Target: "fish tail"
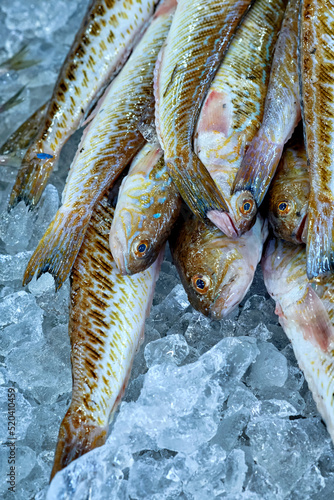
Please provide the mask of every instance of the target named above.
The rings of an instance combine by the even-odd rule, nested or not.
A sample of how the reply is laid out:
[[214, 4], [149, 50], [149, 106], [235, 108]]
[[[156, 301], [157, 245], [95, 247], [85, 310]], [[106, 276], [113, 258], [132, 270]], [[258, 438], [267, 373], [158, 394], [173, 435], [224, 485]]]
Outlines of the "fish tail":
[[22, 200], [32, 209], [36, 206], [45, 188], [50, 175], [56, 164], [58, 159], [56, 155], [37, 152], [38, 150], [34, 144], [34, 147], [28, 150], [23, 160], [22, 165], [17, 177], [13, 188], [10, 197], [8, 209], [10, 210], [14, 207]]
[[246, 152], [235, 178], [232, 190], [232, 194], [241, 191], [249, 191], [252, 195], [258, 207], [260, 206], [274, 176], [283, 151], [284, 144], [279, 144], [272, 142], [265, 130], [261, 127]]
[[39, 60], [31, 59], [27, 59], [27, 55], [29, 50], [27, 43], [21, 49], [10, 58], [3, 62], [0, 66], [0, 68], [5, 68], [7, 72], [11, 70], [16, 71], [25, 69], [37, 64], [41, 61]]
[[25, 86], [23, 86], [11, 97], [2, 105], [0, 106], [0, 110], [1, 112], [5, 112], [11, 108], [14, 107], [22, 102], [23, 102], [23, 98], [20, 97], [25, 88]]
[[204, 222], [207, 218], [207, 213], [213, 211], [219, 213], [228, 212], [228, 207], [222, 195], [210, 174], [197, 156], [194, 153], [190, 158], [191, 170], [189, 170], [183, 164], [181, 157], [176, 157], [172, 160], [166, 160], [166, 165], [168, 170], [182, 197], [194, 214]]
[[334, 226], [334, 218], [333, 207], [329, 204], [318, 211], [311, 208], [313, 204], [310, 198], [309, 207], [308, 222], [307, 245], [307, 261], [306, 265], [308, 278], [311, 279], [323, 274], [334, 273], [334, 236], [333, 232]]
[[89, 223], [91, 214], [82, 209], [76, 211], [64, 208], [58, 209], [57, 213], [37, 247], [29, 262], [24, 275], [23, 281], [23, 285], [28, 284], [37, 271], [37, 279], [44, 273], [48, 272], [54, 277], [56, 291], [61, 287], [71, 270], [84, 238], [87, 227]]
[[36, 136], [44, 120], [48, 106], [49, 102], [48, 101], [44, 104], [23, 123], [7, 140], [0, 149], [0, 155], [7, 155], [15, 153], [20, 150], [27, 149]]
[[106, 442], [108, 427], [101, 427], [81, 416], [80, 413], [75, 411], [70, 407], [63, 420], [60, 427], [54, 461], [50, 479], [50, 482], [57, 473], [75, 460], [86, 453], [96, 448], [101, 446]]

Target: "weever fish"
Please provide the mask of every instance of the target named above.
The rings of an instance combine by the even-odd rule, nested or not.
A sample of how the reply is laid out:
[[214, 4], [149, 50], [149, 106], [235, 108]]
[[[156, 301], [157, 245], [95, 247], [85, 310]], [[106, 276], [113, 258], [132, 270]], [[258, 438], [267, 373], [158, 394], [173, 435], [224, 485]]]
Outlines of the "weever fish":
[[[262, 124], [246, 152], [234, 181], [232, 200], [239, 217], [236, 221], [237, 230], [241, 232], [246, 231], [251, 225], [258, 208], [261, 204], [273, 178], [283, 151], [284, 144], [288, 141], [301, 118], [299, 81], [298, 76], [297, 50], [298, 42], [298, 26], [299, 0], [290, 0], [286, 10], [273, 59]], [[244, 205], [246, 201], [253, 206], [251, 212], [243, 214]]]
[[165, 45], [158, 57], [155, 75], [156, 121], [158, 138], [164, 152], [167, 168], [182, 197], [196, 216], [205, 220], [211, 213], [216, 214], [216, 222], [217, 226], [226, 216], [227, 207], [222, 195], [208, 172], [193, 150], [193, 136], [200, 109], [208, 89], [230, 40], [241, 19], [251, 4], [251, 0], [179, 0], [174, 19]]
[[[273, 53], [287, 0], [273, 1], [257, 0], [249, 11], [237, 32], [211, 85], [203, 105], [198, 122], [194, 139], [196, 153], [209, 172], [222, 193], [229, 209], [223, 223], [219, 223], [213, 212], [208, 217], [221, 228], [224, 233], [230, 237], [235, 237], [239, 234], [236, 228], [240, 219], [237, 209], [231, 198], [231, 189], [245, 151], [261, 124]], [[253, 211], [250, 201], [246, 198], [244, 203], [249, 203], [249, 207], [244, 211], [245, 215], [249, 214]]]
[[143, 37], [135, 49], [121, 72], [113, 82], [103, 100], [95, 117], [86, 128], [69, 173], [63, 194], [62, 204], [29, 262], [24, 277], [24, 283], [28, 283], [37, 270], [38, 276], [47, 271], [54, 275], [57, 290], [70, 271], [84, 237], [95, 204], [146, 142], [137, 127], [142, 113], [151, 102], [153, 90], [153, 70], [158, 53], [167, 35], [175, 7], [175, 0], [165, 0], [159, 7]]
[[280, 162], [275, 176], [268, 192], [268, 220], [276, 237], [289, 241], [296, 244], [306, 243], [307, 231], [307, 221], [309, 190], [309, 179], [306, 152], [301, 134], [290, 144], [286, 148]]
[[307, 274], [310, 279], [319, 275], [334, 272], [334, 177], [333, 173], [334, 159], [334, 6], [332, 1], [318, 0], [302, 0], [300, 16], [300, 71], [302, 98], [302, 109], [306, 150], [309, 162], [310, 191], [308, 218], [307, 257]]
[[276, 302], [276, 312], [279, 317], [279, 321], [291, 342], [298, 364], [303, 372], [319, 411], [334, 443], [334, 329], [333, 325], [334, 313], [334, 281], [332, 276], [325, 280], [318, 279], [312, 284], [308, 281], [305, 270], [306, 260], [306, 251], [304, 246], [291, 244], [282, 240], [271, 239], [267, 247], [262, 263], [264, 279], [268, 292]]
[[89, 8], [62, 67], [51, 98], [44, 122], [35, 140], [26, 153], [10, 197], [9, 208], [14, 207], [21, 199], [32, 208], [37, 204], [60, 154], [62, 147], [83, 121], [89, 108], [124, 63], [153, 12], [157, 0], [94, 0]]
[[109, 251], [108, 238], [114, 210], [108, 205], [107, 195], [96, 206], [82, 246], [75, 262], [71, 277], [71, 302], [69, 332], [71, 341], [71, 352], [73, 383], [71, 404], [61, 424], [51, 477], [75, 459], [104, 443], [107, 437], [108, 427], [117, 406], [121, 399], [129, 378], [134, 356], [144, 334], [144, 323], [150, 309], [156, 280], [158, 276], [163, 253], [149, 269], [130, 277], [121, 275], [118, 270]]
[[177, 218], [181, 207], [181, 198], [168, 173], [164, 161], [163, 152], [157, 144], [146, 144], [133, 160], [128, 174], [121, 186], [110, 232], [110, 248], [116, 263], [122, 274], [133, 274], [143, 270], [152, 264], [156, 259], [161, 248], [167, 240], [173, 225]]
[[268, 235], [267, 221], [259, 216], [250, 231], [236, 240], [226, 236], [211, 223], [207, 225], [195, 218], [189, 220], [185, 218], [173, 232], [169, 240], [173, 259], [190, 302], [195, 309], [216, 320], [220, 320], [234, 310], [244, 297], [252, 284], [256, 268], [261, 258], [263, 245]]

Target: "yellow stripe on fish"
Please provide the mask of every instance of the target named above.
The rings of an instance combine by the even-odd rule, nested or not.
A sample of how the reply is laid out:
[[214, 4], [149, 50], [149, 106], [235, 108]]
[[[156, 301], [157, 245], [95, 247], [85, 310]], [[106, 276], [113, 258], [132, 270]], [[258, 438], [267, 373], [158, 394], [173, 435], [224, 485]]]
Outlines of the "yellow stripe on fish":
[[69, 332], [71, 338], [73, 383], [71, 404], [61, 424], [53, 469], [51, 477], [76, 458], [105, 442], [110, 420], [122, 396], [130, 374], [133, 358], [143, 336], [145, 319], [151, 306], [155, 282], [158, 276], [161, 261], [161, 257], [148, 269], [131, 277], [120, 274], [109, 251], [108, 238], [114, 211], [108, 204], [106, 197], [96, 206], [71, 275], [71, 302]]

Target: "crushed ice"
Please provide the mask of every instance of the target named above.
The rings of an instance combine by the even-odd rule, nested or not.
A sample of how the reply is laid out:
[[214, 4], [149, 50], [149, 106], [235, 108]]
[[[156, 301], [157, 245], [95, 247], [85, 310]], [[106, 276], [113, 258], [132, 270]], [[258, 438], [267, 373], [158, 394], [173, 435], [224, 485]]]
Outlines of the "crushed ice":
[[[22, 274], [36, 244], [58, 208], [59, 197], [78, 139], [78, 133], [64, 149], [58, 171], [45, 191], [38, 210], [30, 213], [21, 202], [9, 215], [5, 209], [9, 193], [17, 171], [16, 163], [0, 166], [0, 439], [1, 499], [14, 498], [7, 490], [7, 387], [16, 387], [17, 478], [15, 498], [60, 499], [187, 499], [202, 500], [218, 498], [255, 500], [293, 498], [298, 500], [332, 498], [334, 487], [334, 462], [333, 447], [302, 375], [297, 366], [289, 341], [278, 324], [273, 303], [266, 293], [259, 270], [248, 295], [233, 316], [221, 322], [211, 321], [192, 309], [181, 286], [168, 251], [158, 281], [151, 314], [147, 321], [145, 340], [135, 360], [129, 385], [112, 426], [107, 444], [82, 457], [56, 476], [50, 488], [48, 484], [60, 423], [69, 404], [71, 391], [70, 348], [68, 329], [69, 282], [55, 295], [53, 278], [47, 274], [37, 281], [33, 280], [25, 290], [21, 286]], [[25, 84], [24, 101], [1, 116], [0, 143], [39, 106], [48, 98], [63, 59], [69, 47], [87, 4], [87, 0], [57, 1], [51, 10], [43, 0], [28, 1], [2, 0], [0, 7], [0, 64], [28, 42], [29, 58], [40, 62], [24, 70], [0, 75], [1, 97], [0, 105]]]

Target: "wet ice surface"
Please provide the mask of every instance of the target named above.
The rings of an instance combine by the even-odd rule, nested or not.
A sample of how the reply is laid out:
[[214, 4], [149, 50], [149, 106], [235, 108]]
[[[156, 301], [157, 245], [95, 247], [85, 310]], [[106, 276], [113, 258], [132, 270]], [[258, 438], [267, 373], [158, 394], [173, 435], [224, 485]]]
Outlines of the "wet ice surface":
[[[55, 295], [52, 276], [46, 275], [23, 289], [21, 285], [22, 273], [37, 243], [57, 209], [67, 170], [79, 139], [79, 132], [66, 146], [62, 154], [58, 172], [54, 174], [37, 210], [29, 213], [22, 202], [8, 215], [5, 209], [9, 193], [17, 171], [15, 167], [7, 166], [0, 169], [0, 436], [1, 498], [13, 499], [5, 479], [8, 471], [7, 422], [7, 391], [10, 386], [16, 389], [16, 499], [63, 499], [118, 499], [182, 499], [201, 500], [217, 498], [237, 499], [331, 499], [334, 491], [334, 460], [333, 447], [295, 360], [290, 343], [278, 323], [274, 311], [274, 304], [265, 291], [260, 270], [247, 297], [231, 317], [221, 322], [211, 321], [191, 308], [167, 251], [157, 286], [151, 313], [146, 325], [146, 338], [135, 359], [131, 379], [113, 424], [107, 444], [82, 457], [56, 476], [48, 492], [48, 484], [59, 427], [70, 401], [71, 381], [68, 324], [69, 282]], [[51, 11], [43, 1], [28, 2], [3, 0], [0, 7], [0, 62], [15, 53], [24, 43], [29, 42], [30, 58], [42, 59], [39, 64], [18, 72], [0, 75], [1, 99], [5, 100], [25, 84], [24, 102], [1, 116], [0, 142], [50, 95], [58, 70], [80, 20], [87, 0], [66, 2], [58, 0]]]

